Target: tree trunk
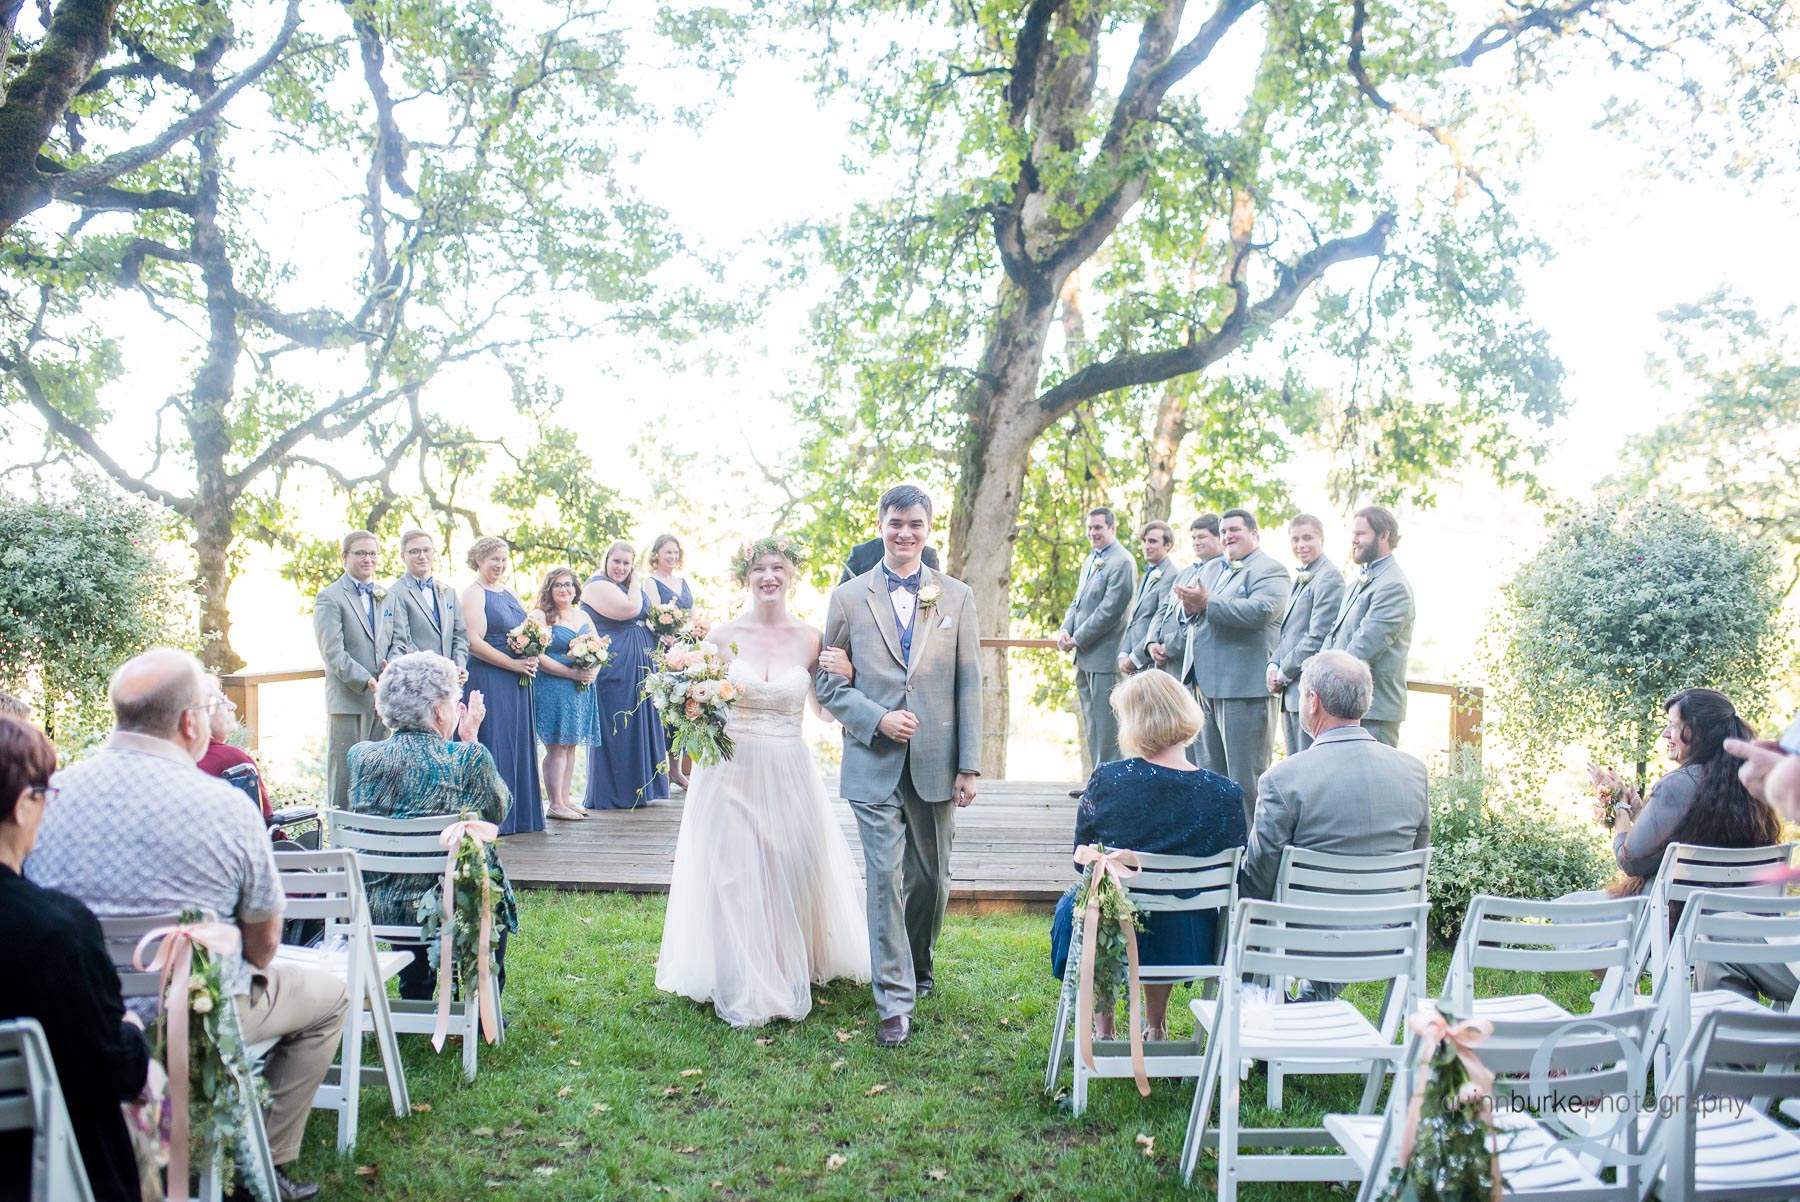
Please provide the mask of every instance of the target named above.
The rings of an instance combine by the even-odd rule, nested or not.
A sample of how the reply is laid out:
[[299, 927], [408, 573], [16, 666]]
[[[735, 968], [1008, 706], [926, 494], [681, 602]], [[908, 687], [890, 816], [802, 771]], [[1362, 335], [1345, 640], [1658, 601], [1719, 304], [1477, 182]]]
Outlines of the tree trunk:
[[1182, 442], [1187, 431], [1186, 418], [1188, 399], [1183, 389], [1184, 379], [1178, 378], [1167, 383], [1160, 401], [1151, 440], [1144, 498], [1143, 521], [1169, 521], [1173, 508], [1177, 465]]
[[234, 539], [231, 509], [227, 506], [197, 511], [195, 515], [196, 537], [193, 544], [197, 558], [197, 586], [201, 601], [200, 628], [203, 644], [201, 657], [210, 672], [227, 673], [241, 669], [246, 663], [230, 644], [230, 617], [228, 595], [231, 583], [230, 552]]

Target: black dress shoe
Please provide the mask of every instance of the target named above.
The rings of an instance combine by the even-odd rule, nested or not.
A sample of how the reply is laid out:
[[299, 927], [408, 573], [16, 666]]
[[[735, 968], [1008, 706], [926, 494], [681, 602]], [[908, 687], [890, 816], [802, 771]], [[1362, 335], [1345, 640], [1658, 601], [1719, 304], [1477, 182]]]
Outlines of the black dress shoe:
[[934, 980], [929, 977], [918, 980], [916, 988], [916, 998], [923, 999], [932, 995], [934, 991]]
[[290, 1178], [277, 1166], [275, 1173], [278, 1189], [279, 1202], [310, 1202], [320, 1194], [320, 1186], [315, 1182], [300, 1182]]
[[1079, 799], [1084, 796], [1084, 788], [1069, 789], [1068, 795], [1070, 798]]
[[880, 1047], [900, 1047], [907, 1043], [910, 1037], [911, 1024], [909, 1015], [896, 1015], [880, 1021], [875, 1039], [876, 1045]]

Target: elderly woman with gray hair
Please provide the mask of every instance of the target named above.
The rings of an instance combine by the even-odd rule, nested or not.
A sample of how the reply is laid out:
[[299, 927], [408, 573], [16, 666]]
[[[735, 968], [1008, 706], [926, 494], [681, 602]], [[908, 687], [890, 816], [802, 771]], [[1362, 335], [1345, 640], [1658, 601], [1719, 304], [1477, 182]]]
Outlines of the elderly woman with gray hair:
[[[487, 748], [474, 740], [486, 710], [481, 692], [472, 692], [466, 705], [460, 701], [459, 671], [453, 662], [433, 653], [413, 652], [393, 659], [379, 679], [375, 707], [392, 734], [385, 741], [356, 743], [349, 751], [349, 793], [352, 810], [389, 817], [408, 818], [471, 813], [498, 825], [506, 816], [513, 800]], [[432, 875], [370, 873], [365, 881], [374, 923], [406, 926], [417, 922], [417, 900], [440, 882]], [[413, 945], [414, 962], [399, 974], [402, 998], [430, 999], [435, 985], [424, 946]], [[516, 902], [509, 882], [496, 909], [498, 984], [504, 987], [504, 955], [508, 933], [517, 930]], [[496, 869], [500, 867], [497, 850], [491, 844], [486, 851]]]

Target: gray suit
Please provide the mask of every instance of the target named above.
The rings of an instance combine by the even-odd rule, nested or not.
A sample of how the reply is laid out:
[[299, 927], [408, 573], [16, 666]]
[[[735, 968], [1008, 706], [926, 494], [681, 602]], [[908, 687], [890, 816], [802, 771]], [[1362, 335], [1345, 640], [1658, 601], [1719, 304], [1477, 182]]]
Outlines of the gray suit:
[[1211, 560], [1193, 563], [1179, 569], [1170, 581], [1170, 586], [1148, 632], [1146, 643], [1160, 643], [1164, 646], [1169, 658], [1162, 668], [1179, 678], [1183, 676], [1183, 662], [1186, 632], [1182, 624], [1183, 613], [1180, 603], [1173, 593], [1174, 585], [1192, 585], [1210, 565], [1221, 562], [1222, 556]]
[[462, 607], [454, 589], [434, 579], [432, 583], [436, 609], [435, 616], [425, 593], [419, 588], [411, 575], [402, 575], [389, 586], [389, 606], [394, 616], [388, 648], [382, 657], [389, 660], [410, 651], [429, 651], [450, 659], [460, 669], [465, 668], [469, 652], [469, 634]]
[[1342, 573], [1330, 560], [1321, 555], [1309, 567], [1296, 574], [1279, 629], [1279, 640], [1271, 661], [1287, 683], [1280, 696], [1287, 754], [1291, 756], [1309, 747], [1311, 740], [1300, 727], [1298, 681], [1305, 661], [1321, 649], [1341, 607], [1344, 585]]
[[1259, 777], [1271, 759], [1276, 700], [1267, 690], [1266, 669], [1278, 638], [1278, 627], [1289, 587], [1287, 568], [1259, 549], [1236, 563], [1221, 558], [1202, 576], [1209, 589], [1208, 605], [1191, 618], [1184, 613], [1186, 678], [1195, 688], [1206, 717], [1200, 740], [1203, 766], [1236, 781], [1242, 790], [1248, 827]]
[[1397, 746], [1399, 728], [1407, 709], [1406, 673], [1416, 611], [1411, 584], [1395, 559], [1391, 555], [1373, 566], [1370, 579], [1349, 583], [1343, 605], [1323, 648], [1344, 650], [1369, 665], [1373, 678], [1373, 704], [1363, 720], [1364, 727], [1388, 746]]
[[379, 649], [393, 646], [394, 595], [377, 583], [375, 587], [386, 595], [373, 601], [375, 621], [371, 629], [369, 603], [359, 595], [347, 573], [326, 587], [314, 600], [313, 627], [325, 670], [325, 690], [328, 720], [327, 781], [329, 803], [333, 808], [348, 809], [347, 752], [355, 743], [385, 737], [387, 732], [376, 715], [373, 683], [385, 660]]
[[1427, 769], [1419, 759], [1381, 744], [1367, 731], [1349, 725], [1325, 731], [1307, 750], [1273, 765], [1261, 776], [1249, 846], [1239, 878], [1242, 897], [1272, 899], [1284, 847], [1291, 846], [1344, 855], [1382, 855], [1423, 848], [1431, 843]]
[[1129, 658], [1138, 671], [1149, 667], [1154, 663], [1147, 650], [1153, 630], [1157, 625], [1163, 608], [1178, 572], [1177, 566], [1166, 556], [1160, 563], [1140, 573], [1134, 601], [1129, 611], [1126, 631], [1119, 645], [1118, 654]]
[[[845, 728], [839, 790], [855, 812], [864, 854], [873, 993], [881, 1019], [912, 1012], [919, 983], [932, 980], [935, 947], [949, 893], [954, 819], [953, 793], [956, 774], [981, 772], [982, 706], [978, 627], [972, 591], [963, 582], [923, 567], [921, 585], [942, 589], [934, 607], [914, 610], [910, 655], [906, 652], [880, 564], [833, 591], [828, 604], [824, 643], [847, 651], [855, 670], [854, 684], [821, 670], [814, 681], [818, 700]], [[897, 743], [878, 732], [881, 717], [901, 708], [917, 715], [919, 726], [909, 743]]]
[[1117, 683], [1119, 646], [1126, 630], [1137, 582], [1136, 563], [1127, 549], [1116, 541], [1085, 559], [1077, 589], [1059, 629], [1074, 638], [1077, 693], [1086, 725], [1088, 748], [1093, 765], [1119, 759], [1117, 723], [1110, 706], [1110, 696]]

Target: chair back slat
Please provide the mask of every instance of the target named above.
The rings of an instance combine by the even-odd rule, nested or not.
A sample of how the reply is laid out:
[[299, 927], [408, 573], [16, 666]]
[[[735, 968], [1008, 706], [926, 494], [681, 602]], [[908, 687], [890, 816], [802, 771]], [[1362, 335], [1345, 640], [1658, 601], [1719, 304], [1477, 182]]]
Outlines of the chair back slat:
[[1291, 846], [1284, 848], [1274, 891], [1275, 902], [1343, 910], [1372, 910], [1425, 900], [1430, 849], [1371, 856], [1344, 855]]
[[155, 972], [142, 972], [136, 969], [133, 962], [135, 950], [143, 935], [155, 928], [180, 923], [179, 912], [150, 915], [121, 915], [100, 917], [103, 938], [109, 958], [118, 973], [122, 997], [126, 999], [143, 998], [153, 999], [160, 1005], [161, 975]]
[[1253, 900], [1241, 902], [1233, 929], [1234, 952], [1239, 971], [1334, 982], [1389, 980], [1403, 976], [1415, 979], [1420, 971], [1428, 904], [1424, 903], [1363, 910], [1332, 909]]
[[1741, 1098], [1776, 1098], [1800, 1096], [1800, 1015], [1719, 1010], [1706, 1014], [1697, 1024], [1677, 1063], [1688, 1080], [1689, 1098], [1718, 1094]]
[[1473, 939], [1478, 957], [1488, 947], [1507, 947], [1517, 949], [1575, 949], [1599, 947], [1603, 949], [1622, 942], [1628, 942], [1636, 927], [1636, 909], [1641, 909], [1641, 899], [1631, 899], [1640, 902], [1639, 906], [1610, 921], [1560, 921], [1549, 907], [1560, 906], [1557, 902], [1544, 902], [1547, 921], [1528, 922], [1512, 919], [1498, 920], [1484, 913], [1476, 920]]
[[1739, 964], [1784, 964], [1800, 958], [1800, 896], [1754, 896], [1741, 889], [1723, 890], [1696, 890], [1690, 894], [1673, 940], [1682, 963], [1690, 967], [1706, 963]]
[[1243, 848], [1231, 848], [1208, 857], [1192, 857], [1153, 853], [1138, 853], [1141, 872], [1127, 883], [1127, 892], [1135, 907], [1146, 912], [1193, 912], [1209, 910], [1229, 910], [1237, 900], [1237, 876]]

